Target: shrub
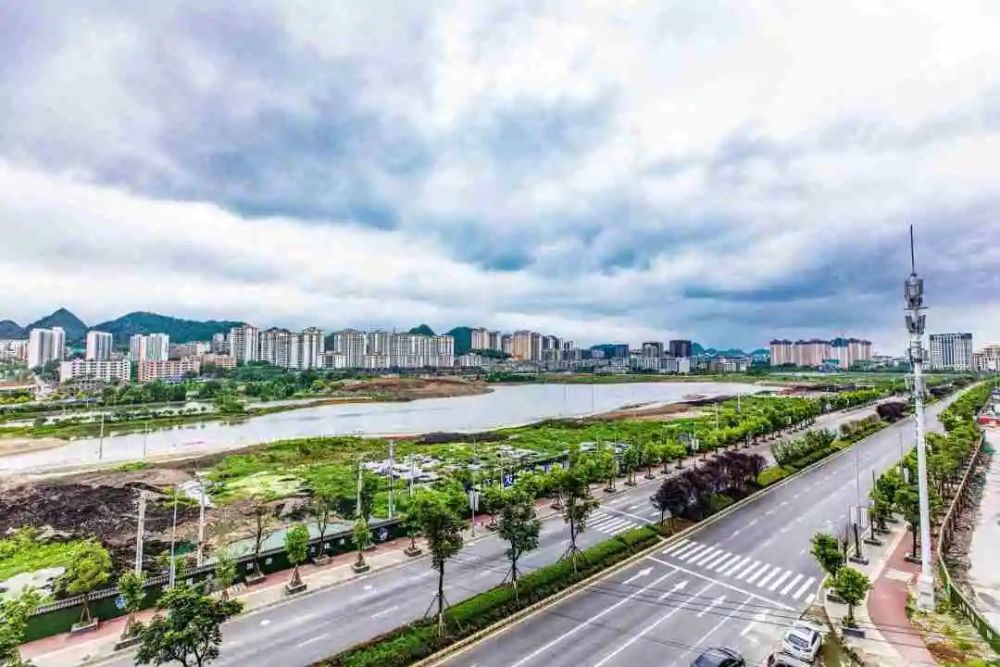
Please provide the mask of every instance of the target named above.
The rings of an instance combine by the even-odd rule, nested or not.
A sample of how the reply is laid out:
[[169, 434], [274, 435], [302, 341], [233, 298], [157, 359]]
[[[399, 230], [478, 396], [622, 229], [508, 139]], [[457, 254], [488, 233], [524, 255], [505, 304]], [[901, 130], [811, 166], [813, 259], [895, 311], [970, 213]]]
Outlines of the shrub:
[[718, 512], [731, 505], [735, 502], [732, 498], [724, 494], [712, 494], [709, 499], [709, 508], [713, 513]]
[[758, 486], [763, 487], [769, 486], [791, 475], [796, 470], [782, 466], [774, 466], [764, 470], [758, 475], [757, 482]]

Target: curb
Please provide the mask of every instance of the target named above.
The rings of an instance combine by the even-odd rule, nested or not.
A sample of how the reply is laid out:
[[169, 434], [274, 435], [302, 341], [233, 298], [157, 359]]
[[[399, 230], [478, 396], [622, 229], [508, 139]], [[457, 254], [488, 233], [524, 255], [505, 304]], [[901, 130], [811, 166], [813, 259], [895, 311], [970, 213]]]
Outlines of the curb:
[[[435, 667], [448, 658], [461, 653], [466, 649], [492, 635], [500, 634], [509, 628], [580, 592], [594, 583], [608, 578], [621, 570], [650, 555], [660, 548], [671, 545], [686, 537], [712, 525], [732, 513], [762, 498], [773, 491], [803, 475], [845, 454], [852, 449], [883, 430], [883, 428], [841, 450], [826, 457], [733, 504], [697, 523], [621, 561], [610, 568], [597, 572], [585, 579], [475, 633], [413, 664], [413, 667]], [[899, 420], [896, 424], [902, 423], [907, 420]]]

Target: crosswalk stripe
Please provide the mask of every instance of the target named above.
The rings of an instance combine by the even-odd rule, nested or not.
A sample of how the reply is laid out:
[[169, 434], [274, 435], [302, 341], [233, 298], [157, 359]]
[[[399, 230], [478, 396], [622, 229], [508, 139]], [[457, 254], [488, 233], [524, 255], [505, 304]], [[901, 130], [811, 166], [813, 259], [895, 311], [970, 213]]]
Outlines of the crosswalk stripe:
[[772, 578], [782, 571], [782, 568], [776, 566], [768, 575], [760, 580], [757, 584], [761, 588], [765, 587]]
[[712, 547], [709, 549], [690, 561], [690, 565], [698, 565], [703, 563], [720, 551], [722, 550], [717, 547]]
[[773, 567], [769, 564], [764, 564], [764, 566], [758, 570], [750, 577], [746, 581], [747, 584], [751, 584], [755, 582], [762, 575]]
[[729, 575], [733, 573], [737, 570], [745, 566], [748, 562], [752, 561], [750, 557], [743, 557], [730, 565], [723, 571], [720, 570], [721, 574], [725, 575]]
[[595, 526], [600, 525], [604, 525], [618, 521], [621, 517], [606, 515], [602, 517], [600, 517], [595, 521], [591, 524]]
[[682, 556], [678, 556], [678, 560], [685, 561], [689, 560], [692, 557], [702, 552], [709, 547], [706, 545], [699, 545], [696, 549], [690, 551]]
[[629, 521], [622, 519], [618, 519], [605, 523], [599, 527], [597, 529], [603, 532], [606, 532], [610, 530], [614, 530], [622, 526], [630, 525]]
[[682, 546], [690, 543], [689, 539], [684, 539], [679, 542], [661, 551], [661, 554], [667, 555], [679, 550]]
[[626, 525], [612, 531], [611, 533], [616, 535], [626, 531], [634, 528], [636, 526], [631, 523]]
[[749, 574], [757, 569], [761, 565], [762, 565], [761, 561], [754, 561], [753, 564], [748, 567], [743, 569], [736, 577], [738, 580], [742, 580], [746, 578]]
[[785, 574], [776, 580], [769, 586], [768, 591], [774, 591], [785, 581], [793, 574], [791, 570], [786, 570]]
[[780, 592], [781, 595], [787, 595], [790, 590], [803, 578], [803, 574], [799, 574], [794, 577]]
[[724, 550], [718, 554], [704, 563], [704, 567], [707, 569], [711, 569], [720, 562], [721, 562], [729, 558], [730, 553]]
[[797, 600], [803, 595], [808, 588], [812, 585], [815, 580], [815, 577], [810, 577], [795, 593], [792, 597]]
[[717, 572], [721, 572], [732, 564], [740, 560], [741, 556], [737, 554], [729, 554], [728, 556], [720, 561], [716, 565], [711, 568]]
[[671, 554], [675, 557], [679, 557], [683, 554], [689, 553], [701, 546], [699, 543], [692, 541], [687, 545], [673, 554]]

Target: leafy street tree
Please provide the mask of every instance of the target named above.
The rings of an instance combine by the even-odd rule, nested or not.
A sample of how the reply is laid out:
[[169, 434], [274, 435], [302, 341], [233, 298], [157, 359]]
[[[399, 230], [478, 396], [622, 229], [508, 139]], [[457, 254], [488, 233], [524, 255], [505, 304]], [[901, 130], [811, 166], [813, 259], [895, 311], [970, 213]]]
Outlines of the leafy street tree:
[[852, 567], [843, 567], [838, 570], [833, 580], [833, 587], [838, 596], [848, 604], [848, 614], [844, 624], [852, 627], [855, 625], [854, 614], [854, 607], [862, 601], [871, 586], [870, 581], [865, 574]]
[[10, 599], [0, 599], [0, 665], [15, 667], [21, 667], [28, 664], [22, 661], [19, 651], [19, 646], [23, 641], [28, 619], [40, 603], [41, 597], [35, 589], [29, 588], [23, 591], [19, 597]]
[[227, 549], [222, 549], [217, 553], [214, 568], [214, 577], [217, 589], [221, 591], [221, 599], [228, 600], [229, 596], [228, 590], [235, 582], [237, 574], [237, 564], [235, 559]]
[[518, 576], [517, 562], [524, 553], [538, 548], [541, 522], [536, 515], [533, 499], [529, 496], [519, 493], [513, 493], [508, 496], [507, 500], [500, 509], [498, 532], [501, 538], [509, 543], [506, 554], [511, 563], [511, 580], [516, 601], [518, 598], [517, 580]]
[[570, 543], [567, 553], [571, 559], [575, 573], [577, 570], [577, 558], [579, 551], [576, 543], [578, 535], [585, 531], [588, 519], [598, 505], [598, 501], [588, 496], [588, 483], [584, 472], [579, 465], [561, 471], [559, 486], [563, 502], [562, 514], [565, 522], [570, 526]]
[[353, 530], [352, 539], [357, 551], [357, 559], [353, 567], [356, 572], [360, 572], [367, 571], [369, 568], [364, 559], [364, 552], [369, 543], [370, 537], [369, 527], [367, 521], [363, 518], [359, 517], [356, 521]]
[[437, 614], [439, 636], [444, 634], [444, 609], [445, 605], [444, 586], [445, 566], [448, 560], [461, 550], [463, 544], [462, 531], [465, 525], [462, 519], [434, 494], [425, 493], [418, 496], [415, 502], [416, 507], [415, 511], [431, 556], [432, 567], [438, 572], [438, 588], [436, 597], [438, 608]]
[[820, 565], [823, 570], [832, 578], [836, 576], [839, 570], [843, 567], [845, 559], [843, 553], [840, 548], [840, 544], [836, 537], [827, 533], [819, 532], [814, 535], [811, 539], [811, 553]]
[[682, 478], [671, 478], [665, 480], [650, 499], [655, 508], [660, 512], [660, 523], [662, 527], [666, 511], [671, 513], [671, 530], [676, 530], [676, 517], [681, 514], [687, 505], [689, 497], [689, 490], [685, 487]]
[[653, 443], [647, 443], [640, 446], [639, 451], [641, 465], [646, 468], [646, 473], [645, 478], [649, 480], [654, 479], [652, 468], [659, 460], [659, 455], [658, 446]]
[[109, 579], [112, 566], [111, 557], [105, 548], [95, 540], [89, 540], [78, 547], [69, 566], [60, 579], [60, 585], [71, 595], [83, 595], [83, 607], [79, 625], [88, 625], [93, 621], [89, 607], [89, 594], [107, 584]]
[[145, 576], [132, 570], [128, 570], [119, 577], [117, 588], [123, 603], [123, 608], [128, 615], [120, 640], [128, 640], [136, 633], [141, 626], [135, 615], [141, 610], [145, 595]]
[[222, 623], [242, 610], [242, 603], [236, 600], [216, 599], [204, 593], [201, 587], [183, 583], [166, 591], [157, 603], [157, 609], [167, 613], [158, 615], [139, 631], [140, 645], [135, 661], [140, 665], [177, 662], [186, 667], [201, 667], [217, 659], [222, 638], [220, 627]]
[[286, 589], [290, 591], [303, 587], [299, 567], [308, 557], [309, 532], [305, 525], [299, 523], [287, 530], [284, 537], [286, 553], [289, 561], [293, 566], [293, 572]]
[[627, 476], [626, 485], [633, 486], [636, 484], [635, 477], [635, 473], [641, 462], [641, 453], [638, 445], [633, 444], [625, 449], [623, 456], [623, 463]]
[[904, 485], [899, 487], [896, 491], [893, 499], [893, 503], [897, 509], [904, 517], [910, 527], [912, 538], [911, 555], [918, 556], [918, 536], [920, 528], [919, 494], [916, 488]]

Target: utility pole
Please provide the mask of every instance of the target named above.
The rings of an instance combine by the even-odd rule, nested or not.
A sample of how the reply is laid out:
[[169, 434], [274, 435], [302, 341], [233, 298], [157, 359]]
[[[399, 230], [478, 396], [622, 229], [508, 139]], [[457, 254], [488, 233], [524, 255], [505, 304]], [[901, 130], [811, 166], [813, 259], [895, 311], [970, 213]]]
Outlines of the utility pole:
[[105, 425], [105, 413], [102, 411], [101, 416], [100, 431], [98, 453], [98, 457], [99, 461], [103, 459], [103, 445]]
[[173, 588], [175, 584], [176, 570], [175, 552], [177, 513], [178, 503], [178, 492], [175, 487], [173, 499], [173, 518], [171, 531], [170, 554], [169, 576], [168, 587]]
[[394, 513], [394, 466], [395, 462], [394, 458], [395, 450], [395, 441], [390, 439], [388, 443], [389, 457], [389, 471], [388, 478], [389, 482], [388, 497], [388, 518], [392, 520]]
[[205, 510], [206, 502], [204, 484], [204, 479], [199, 478], [200, 490], [200, 503], [199, 526], [198, 539], [197, 562], [197, 566], [200, 567], [204, 564], [204, 544], [205, 522]]
[[147, 494], [146, 490], [139, 490], [137, 533], [136, 545], [135, 568], [135, 574], [141, 574], [143, 561], [144, 533], [145, 515], [146, 510]]
[[358, 464], [357, 489], [356, 494], [356, 517], [360, 518], [362, 515], [362, 493], [363, 479], [362, 462], [359, 457]]
[[926, 316], [921, 312], [926, 309], [923, 305], [923, 279], [918, 277], [915, 270], [915, 257], [912, 224], [910, 230], [911, 272], [904, 283], [904, 296], [907, 304], [905, 320], [910, 339], [909, 353], [913, 372], [913, 386], [915, 413], [915, 431], [918, 466], [918, 477], [921, 553], [921, 572], [918, 579], [917, 592], [917, 607], [922, 610], [934, 610], [934, 594], [933, 575], [931, 565], [931, 544], [925, 432], [925, 422], [923, 398], [924, 393], [922, 336], [924, 332]]
[[148, 436], [149, 432], [149, 419], [147, 418], [145, 425], [144, 432], [143, 447], [142, 460], [145, 460], [147, 456]]

